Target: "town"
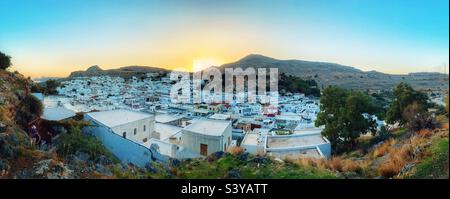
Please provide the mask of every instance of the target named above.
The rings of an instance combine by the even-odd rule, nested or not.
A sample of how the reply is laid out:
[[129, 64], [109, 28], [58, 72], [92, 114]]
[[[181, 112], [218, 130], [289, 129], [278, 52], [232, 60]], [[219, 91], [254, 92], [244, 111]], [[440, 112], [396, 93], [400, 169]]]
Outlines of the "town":
[[220, 151], [226, 151], [233, 147], [239, 146], [249, 153], [257, 155], [268, 155], [282, 160], [286, 158], [299, 159], [303, 157], [316, 158], [329, 158], [331, 154], [330, 142], [321, 135], [322, 127], [315, 127], [314, 123], [320, 110], [318, 97], [306, 96], [301, 93], [288, 93], [279, 97], [277, 107], [259, 103], [238, 103], [234, 101], [227, 103], [219, 103], [179, 104], [171, 102], [170, 93], [171, 87], [174, 83], [168, 76], [159, 77], [158, 73], [149, 73], [143, 78], [133, 77], [127, 80], [120, 77], [103, 76], [81, 77], [63, 81], [57, 89], [58, 95], [44, 96], [38, 92], [33, 94], [42, 100], [45, 107], [43, 119], [51, 121], [60, 121], [73, 117], [78, 113], [85, 113], [83, 118], [94, 125], [84, 128], [84, 132], [95, 136], [122, 161], [140, 166], [144, 166], [152, 160], [166, 161], [170, 158], [181, 159], [201, 157]]

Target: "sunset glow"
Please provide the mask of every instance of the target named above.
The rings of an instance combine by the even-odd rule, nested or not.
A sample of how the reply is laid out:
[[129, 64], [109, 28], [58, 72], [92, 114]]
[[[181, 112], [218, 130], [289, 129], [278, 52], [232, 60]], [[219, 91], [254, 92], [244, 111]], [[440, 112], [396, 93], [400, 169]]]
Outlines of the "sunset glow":
[[[353, 66], [365, 71], [372, 70], [389, 73], [430, 72], [445, 72], [449, 61], [448, 0], [439, 0], [429, 3], [420, 0], [408, 1], [333, 1], [324, 3], [320, 1], [272, 1], [268, 0], [228, 1], [169, 1], [75, 0], [62, 1], [50, 0], [1, 0], [0, 5], [0, 28], [0, 50], [12, 56], [14, 65], [12, 69], [31, 77], [50, 76], [65, 77], [73, 71], [84, 70], [93, 65], [98, 65], [104, 69], [133, 65], [160, 67], [171, 69], [176, 68], [197, 69], [236, 61], [249, 54], [260, 54], [279, 59], [295, 59], [330, 62]], [[426, 14], [420, 14], [423, 9], [427, 10]]]

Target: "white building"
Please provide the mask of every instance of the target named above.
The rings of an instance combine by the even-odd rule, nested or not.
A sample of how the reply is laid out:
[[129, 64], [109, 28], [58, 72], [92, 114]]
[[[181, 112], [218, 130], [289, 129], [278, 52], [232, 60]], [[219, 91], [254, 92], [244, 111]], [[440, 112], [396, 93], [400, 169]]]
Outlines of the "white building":
[[91, 121], [95, 124], [111, 130], [118, 135], [122, 136], [123, 138], [128, 139], [140, 144], [145, 143], [149, 140], [154, 131], [154, 123], [155, 118], [154, 115], [141, 112], [137, 112], [128, 110], [111, 110], [113, 111], [92, 112], [85, 115], [85, 120]]
[[331, 144], [326, 138], [321, 135], [322, 128], [311, 128], [299, 131], [295, 131], [295, 133], [291, 135], [271, 135], [266, 128], [266, 130], [256, 130], [252, 133], [247, 133], [242, 141], [241, 146], [248, 152], [254, 154], [266, 154], [273, 157], [283, 159], [287, 158], [292, 159], [298, 159], [307, 157], [322, 158], [327, 158], [331, 157]]
[[183, 147], [184, 147], [196, 153], [206, 156], [212, 153], [219, 151], [226, 151], [232, 143], [232, 128], [231, 121], [223, 120], [201, 119], [185, 127], [182, 132], [182, 136], [181, 140]]

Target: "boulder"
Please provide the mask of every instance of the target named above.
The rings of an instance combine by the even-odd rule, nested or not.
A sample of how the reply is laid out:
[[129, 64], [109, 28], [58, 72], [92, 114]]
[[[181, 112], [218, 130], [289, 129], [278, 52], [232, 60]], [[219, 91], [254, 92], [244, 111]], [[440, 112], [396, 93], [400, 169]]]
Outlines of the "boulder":
[[78, 160], [87, 162], [89, 160], [90, 156], [89, 154], [79, 151], [78, 150], [75, 154], [75, 156]]
[[170, 165], [174, 167], [177, 167], [181, 165], [181, 161], [177, 159], [173, 159], [175, 158], [171, 159], [170, 160]]
[[239, 169], [235, 168], [230, 170], [229, 170], [227, 174], [227, 178], [234, 179], [239, 179], [241, 178], [240, 171]]
[[147, 163], [145, 166], [146, 171], [153, 173], [157, 173], [157, 168], [151, 163]]
[[247, 152], [245, 152], [239, 155], [238, 156], [239, 160], [244, 161], [246, 161], [248, 158], [250, 154]]
[[252, 162], [262, 164], [266, 164], [268, 161], [269, 160], [265, 157], [261, 156], [258, 156], [254, 158], [250, 161]]
[[0, 157], [8, 159], [14, 157], [14, 150], [10, 144], [6, 139], [5, 136], [0, 136]]
[[9, 168], [10, 170], [10, 166], [8, 162], [8, 161], [0, 159], [0, 177], [1, 177], [8, 174]]
[[112, 176], [113, 175], [110, 169], [102, 164], [96, 164], [96, 168], [95, 171], [103, 175], [110, 176]]
[[0, 133], [4, 133], [6, 131], [7, 127], [7, 125], [5, 123], [1, 122], [0, 123]]
[[43, 160], [36, 163], [33, 167], [32, 172], [32, 176], [33, 178], [54, 179], [72, 179], [74, 178], [73, 174], [74, 172], [67, 167], [61, 162], [50, 159], [46, 159], [48, 160]]
[[103, 155], [102, 155], [96, 159], [95, 162], [97, 164], [105, 165], [109, 165], [113, 164], [112, 160], [111, 160], [107, 157]]

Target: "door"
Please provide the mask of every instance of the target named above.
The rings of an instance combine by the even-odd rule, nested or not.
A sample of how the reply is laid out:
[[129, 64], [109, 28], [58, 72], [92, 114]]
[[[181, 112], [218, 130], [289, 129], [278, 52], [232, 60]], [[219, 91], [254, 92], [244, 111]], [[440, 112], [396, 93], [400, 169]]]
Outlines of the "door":
[[204, 156], [207, 156], [208, 154], [207, 149], [207, 145], [205, 144], [200, 144], [200, 154]]

